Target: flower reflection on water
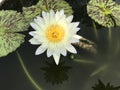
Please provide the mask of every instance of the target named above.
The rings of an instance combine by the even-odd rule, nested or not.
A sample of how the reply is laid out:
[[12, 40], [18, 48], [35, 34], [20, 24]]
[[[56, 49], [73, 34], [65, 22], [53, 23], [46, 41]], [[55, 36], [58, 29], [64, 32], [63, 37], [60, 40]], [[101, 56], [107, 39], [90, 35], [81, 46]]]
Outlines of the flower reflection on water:
[[109, 81], [106, 85], [100, 80], [97, 81], [100, 83], [96, 84], [94, 84], [96, 85], [92, 87], [93, 89], [94, 90], [119, 90], [120, 88], [120, 86], [115, 87], [115, 86], [110, 84], [110, 83]]
[[53, 85], [56, 84], [61, 84], [66, 81], [67, 81], [69, 77], [68, 74], [69, 69], [71, 69], [71, 67], [70, 66], [66, 66], [65, 67], [64, 62], [61, 62], [58, 66], [54, 63], [52, 63], [46, 62], [47, 66], [48, 67], [44, 67], [40, 69], [44, 71], [44, 74], [46, 82], [49, 82], [53, 84]]

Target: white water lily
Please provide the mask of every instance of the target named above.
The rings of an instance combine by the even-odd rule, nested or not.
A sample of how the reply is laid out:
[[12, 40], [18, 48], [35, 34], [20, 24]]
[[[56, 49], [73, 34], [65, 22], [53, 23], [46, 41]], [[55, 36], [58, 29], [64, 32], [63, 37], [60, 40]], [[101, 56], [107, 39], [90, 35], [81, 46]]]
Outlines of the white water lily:
[[71, 52], [72, 53], [77, 53], [76, 49], [72, 46], [72, 42], [73, 43], [79, 42], [79, 39], [83, 37], [80, 36], [75, 34], [79, 31], [80, 28], [78, 28], [79, 22], [71, 22], [73, 18], [73, 16], [72, 15], [68, 17], [66, 17], [65, 13], [64, 15], [64, 10], [58, 11], [56, 13], [52, 10], [51, 9], [49, 13], [43, 11], [42, 13], [42, 17], [38, 17], [35, 19], [33, 20], [35, 21], [30, 23], [30, 24], [35, 31], [32, 31], [28, 33], [32, 36], [34, 37], [28, 41], [30, 42], [30, 43], [34, 45], [40, 45], [37, 49], [35, 53], [35, 55], [37, 55], [41, 54], [47, 50], [47, 57], [49, 57], [53, 55], [54, 60], [57, 65], [59, 64], [60, 57], [61, 53], [64, 57], [65, 56], [67, 55], [67, 51]]
[[6, 0], [0, 0], [0, 7], [4, 2]]
[[0, 3], [4, 1], [5, 0], [0, 0]]

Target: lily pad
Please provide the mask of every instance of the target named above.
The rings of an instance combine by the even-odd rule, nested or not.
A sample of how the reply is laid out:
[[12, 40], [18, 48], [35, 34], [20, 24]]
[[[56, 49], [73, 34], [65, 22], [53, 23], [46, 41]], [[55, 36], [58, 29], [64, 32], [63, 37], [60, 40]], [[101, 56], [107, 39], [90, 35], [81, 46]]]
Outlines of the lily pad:
[[20, 46], [20, 44], [24, 42], [24, 38], [25, 36], [17, 32], [22, 32], [27, 30], [27, 28], [25, 20], [21, 13], [16, 12], [18, 11], [9, 10], [5, 10], [7, 11], [2, 10], [1, 12], [0, 10], [0, 57], [5, 56], [14, 51]]
[[116, 6], [112, 8], [111, 7], [113, 19], [115, 20], [117, 26], [120, 26], [120, 5], [118, 5]]
[[40, 16], [42, 11], [41, 7], [40, 6], [36, 6], [34, 5], [30, 7], [23, 7], [23, 14], [28, 24], [29, 23], [34, 19], [32, 18], [35, 18], [36, 16]]
[[5, 32], [3, 31], [8, 32], [19, 32], [26, 31], [27, 30], [27, 26], [25, 25], [27, 25], [25, 20], [22, 14], [17, 12], [18, 11], [9, 10], [5, 11], [4, 10], [0, 11], [0, 26], [4, 27], [6, 29], [2, 31]]
[[119, 9], [120, 6], [115, 2], [111, 0], [90, 0], [90, 1], [87, 5], [87, 12], [90, 17], [98, 23], [103, 26], [108, 27], [113, 27], [117, 25], [119, 26], [120, 24], [120, 18], [118, 13], [120, 13], [120, 7]]
[[[55, 11], [57, 11], [63, 9], [64, 9], [66, 15], [68, 15], [68, 16], [72, 14], [73, 12], [71, 6], [64, 0], [41, 0], [37, 3], [38, 7], [40, 5], [42, 9], [43, 10], [48, 10], [48, 11], [52, 9]], [[43, 6], [41, 6], [41, 5], [42, 5]]]
[[66, 15], [68, 15], [68, 16], [72, 14], [73, 12], [71, 7], [66, 1], [62, 0], [39, 0], [39, 2], [35, 5], [28, 7], [23, 7], [23, 14], [26, 19], [26, 22], [27, 20], [29, 24], [36, 16], [40, 16], [42, 12], [43, 11], [47, 11], [47, 12], [52, 9], [55, 11], [59, 10], [64, 9]]

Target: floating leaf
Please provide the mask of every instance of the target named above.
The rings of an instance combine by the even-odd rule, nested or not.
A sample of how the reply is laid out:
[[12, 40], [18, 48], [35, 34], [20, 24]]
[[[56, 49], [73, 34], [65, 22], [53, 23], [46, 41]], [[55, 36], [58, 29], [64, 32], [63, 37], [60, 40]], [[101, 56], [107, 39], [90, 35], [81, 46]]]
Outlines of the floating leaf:
[[51, 9], [55, 10], [53, 11], [57, 11], [63, 9], [64, 9], [66, 15], [71, 15], [73, 13], [72, 9], [68, 3], [64, 0], [40, 0], [37, 5], [44, 5], [41, 7], [43, 11], [45, 7], [48, 11]]
[[15, 33], [14, 34], [12, 33], [7, 33], [9, 34], [6, 33], [1, 35], [0, 33], [0, 57], [3, 56], [4, 56], [10, 53], [11, 52], [16, 50], [16, 48], [20, 46], [20, 44], [24, 42], [24, 35], [19, 34]]
[[30, 7], [23, 7], [23, 14], [27, 22], [30, 23], [33, 19], [34, 18], [37, 16], [41, 15], [41, 12], [42, 10], [40, 6], [36, 6], [34, 5]]
[[111, 0], [90, 0], [90, 1], [87, 6], [87, 12], [90, 17], [98, 23], [102, 25], [102, 26], [109, 27], [113, 27], [117, 25], [115, 24], [119, 25], [120, 24], [119, 21], [120, 23], [120, 18], [118, 13], [120, 13], [120, 9], [118, 4]]
[[98, 53], [97, 52], [96, 48], [96, 44], [93, 42], [89, 40], [82, 37], [79, 42], [75, 43], [72, 44], [76, 45], [79, 46], [79, 47], [84, 49], [85, 50], [94, 54]]
[[113, 19], [114, 19], [117, 26], [120, 26], [120, 5], [118, 5], [116, 6], [112, 8], [111, 7], [112, 13]]
[[116, 87], [112, 85], [110, 85], [109, 81], [106, 85], [100, 80], [97, 81], [100, 83], [96, 84], [94, 84], [96, 85], [92, 87], [93, 89], [94, 90], [119, 90], [120, 88], [120, 86]]
[[35, 5], [28, 7], [23, 7], [23, 14], [27, 21], [30, 22], [34, 19], [33, 18], [37, 17], [35, 16], [40, 16], [42, 11], [50, 11], [48, 10], [53, 9], [55, 11], [59, 10], [64, 9], [66, 15], [71, 15], [73, 11], [72, 10], [72, 9], [68, 3], [66, 1], [62, 0], [39, 0], [39, 2]]
[[27, 25], [24, 18], [22, 14], [17, 12], [17, 11], [8, 10], [6, 11], [2, 10], [1, 12], [0, 10], [0, 27], [5, 29], [1, 30], [4, 32], [19, 32], [26, 31], [27, 30], [27, 26], [25, 25]]
[[24, 42], [24, 38], [25, 36], [21, 34], [17, 33], [18, 32], [26, 31], [27, 29], [27, 27], [24, 19], [21, 13], [17, 13], [16, 11], [8, 10], [4, 11], [3, 9], [1, 12], [0, 10], [0, 57], [5, 56], [10, 53], [16, 50], [16, 47], [17, 49], [20, 45], [20, 44]]

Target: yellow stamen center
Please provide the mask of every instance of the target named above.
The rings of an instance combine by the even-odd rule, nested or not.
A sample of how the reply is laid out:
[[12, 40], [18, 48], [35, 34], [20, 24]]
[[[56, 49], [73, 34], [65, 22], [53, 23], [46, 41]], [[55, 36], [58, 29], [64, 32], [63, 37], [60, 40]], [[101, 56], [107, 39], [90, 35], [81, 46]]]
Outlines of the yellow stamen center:
[[59, 42], [59, 41], [63, 40], [65, 33], [64, 28], [63, 27], [59, 25], [53, 25], [55, 24], [51, 25], [47, 28], [46, 32], [46, 36], [49, 41], [55, 43], [55, 42]]

